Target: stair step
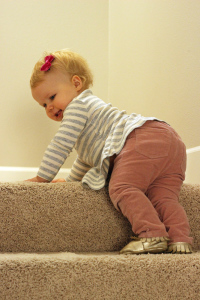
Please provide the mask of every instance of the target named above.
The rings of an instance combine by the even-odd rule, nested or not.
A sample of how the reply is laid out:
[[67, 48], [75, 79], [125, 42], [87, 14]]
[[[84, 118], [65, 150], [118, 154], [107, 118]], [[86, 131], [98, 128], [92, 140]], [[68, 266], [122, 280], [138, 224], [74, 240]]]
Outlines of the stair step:
[[119, 255], [118, 251], [127, 243], [131, 234], [131, 227], [127, 220], [113, 207], [106, 188], [99, 191], [93, 191], [89, 189], [84, 189], [80, 183], [41, 184], [24, 182], [26, 183], [4, 183], [0, 185], [0, 252], [0, 300], [83, 300], [141, 300], [145, 299], [152, 300], [163, 300], [174, 299], [179, 300], [190, 299], [195, 300], [200, 299], [200, 231], [199, 222], [200, 200], [200, 186], [184, 184], [181, 192], [180, 201], [186, 211], [191, 227], [191, 232], [194, 239], [194, 253], [185, 255], [171, 254]]
[[[76, 182], [69, 184], [64, 183], [54, 184], [42, 184], [27, 182], [19, 183], [4, 183], [0, 184], [0, 252], [86, 252], [119, 251], [129, 240], [129, 238], [132, 234], [131, 226], [125, 217], [113, 207], [106, 188], [96, 191], [89, 189], [83, 188], [81, 184]], [[191, 228], [191, 234], [194, 239], [194, 250], [200, 250], [200, 230], [199, 221], [200, 201], [199, 197], [200, 191], [200, 185], [194, 185], [184, 184], [181, 192], [180, 201], [187, 213]]]
[[4, 183], [0, 185], [0, 217], [0, 235], [0, 252], [61, 252], [59, 251], [78, 252], [117, 251], [127, 243], [129, 238], [132, 233], [130, 223], [113, 206], [109, 197], [106, 189], [95, 191], [83, 188], [80, 183], [76, 183], [68, 184], [64, 183], [54, 184], [42, 184], [26, 182], [20, 183]]
[[8, 253], [0, 254], [0, 300], [29, 300], [33, 299], [40, 300], [46, 299], [51, 300], [57, 299], [78, 300], [82, 299], [89, 300], [98, 300], [102, 299], [117, 300], [132, 299], [130, 300], [150, 299], [164, 300], [173, 299], [199, 299], [200, 252], [187, 255], [160, 254], [136, 255], [119, 255], [118, 252], [104, 253], [78, 253], [63, 253]]

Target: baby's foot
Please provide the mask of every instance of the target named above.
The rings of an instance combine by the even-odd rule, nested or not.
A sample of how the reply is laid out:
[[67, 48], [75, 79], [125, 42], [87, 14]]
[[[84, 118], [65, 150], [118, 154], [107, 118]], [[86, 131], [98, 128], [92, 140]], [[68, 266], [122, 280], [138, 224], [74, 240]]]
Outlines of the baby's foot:
[[120, 254], [135, 254], [154, 253], [161, 253], [166, 251], [167, 249], [167, 242], [170, 240], [166, 237], [162, 237], [144, 238], [140, 238], [134, 237], [133, 240], [120, 251]]
[[175, 242], [177, 243], [173, 243], [168, 246], [167, 252], [170, 253], [184, 254], [188, 254], [192, 253], [192, 246], [190, 244], [183, 242]]

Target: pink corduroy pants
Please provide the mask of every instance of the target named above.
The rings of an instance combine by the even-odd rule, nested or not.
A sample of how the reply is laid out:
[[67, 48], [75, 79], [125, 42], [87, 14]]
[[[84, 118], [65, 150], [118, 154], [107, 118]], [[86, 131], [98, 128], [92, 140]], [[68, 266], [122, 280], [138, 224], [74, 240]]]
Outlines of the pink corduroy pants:
[[139, 237], [170, 237], [170, 243], [177, 242], [186, 242], [192, 244], [192, 239], [189, 235], [190, 229], [186, 214], [179, 202], [179, 196], [182, 184], [185, 178], [186, 162], [186, 149], [184, 144], [175, 130], [165, 123], [156, 121], [148, 121], [142, 126], [134, 130], [130, 133], [122, 150], [115, 158], [109, 185], [109, 195], [116, 209], [121, 211], [124, 216], [128, 219], [132, 226], [132, 231]]

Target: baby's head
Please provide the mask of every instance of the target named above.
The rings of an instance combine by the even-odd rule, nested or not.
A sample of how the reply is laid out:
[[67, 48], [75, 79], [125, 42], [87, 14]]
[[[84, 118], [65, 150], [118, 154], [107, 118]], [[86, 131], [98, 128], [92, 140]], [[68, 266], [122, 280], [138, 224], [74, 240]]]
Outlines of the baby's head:
[[53, 120], [57, 121], [61, 121], [63, 118], [63, 114], [66, 108], [73, 99], [86, 89], [88, 89], [93, 82], [93, 77], [91, 72], [86, 61], [79, 54], [72, 52], [68, 50], [63, 50], [50, 53], [45, 53], [45, 56], [37, 62], [35, 66], [30, 80], [30, 84], [33, 98], [42, 106], [44, 107], [46, 112], [47, 116]]
[[[86, 60], [83, 57], [76, 53], [66, 49], [58, 51], [47, 53], [47, 51], [44, 55], [36, 64], [34, 68], [31, 76], [30, 83], [31, 89], [37, 87], [40, 83], [44, 81], [45, 77], [49, 72], [53, 72], [56, 70], [61, 72], [64, 74], [69, 74], [71, 78], [75, 75], [79, 76], [82, 82], [83, 87], [82, 90], [88, 89], [93, 83], [93, 76], [89, 67]], [[54, 60], [51, 63], [51, 65], [49, 69], [45, 71], [41, 71], [41, 69], [45, 62], [45, 57], [48, 56], [53, 56]]]

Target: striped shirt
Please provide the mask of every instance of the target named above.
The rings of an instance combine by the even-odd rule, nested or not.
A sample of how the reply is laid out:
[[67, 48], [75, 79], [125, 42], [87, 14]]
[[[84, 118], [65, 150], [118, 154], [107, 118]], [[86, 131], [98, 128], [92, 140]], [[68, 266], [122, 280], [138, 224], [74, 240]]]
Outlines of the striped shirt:
[[110, 162], [109, 157], [120, 153], [130, 132], [139, 127], [149, 120], [156, 120], [152, 117], [148, 118], [133, 113], [129, 115], [124, 111], [120, 111], [109, 103], [108, 104], [92, 94], [91, 90], [86, 90], [71, 101], [64, 111], [62, 121], [58, 131], [49, 145], [46, 150], [37, 175], [49, 181], [51, 181], [56, 175], [74, 147], [78, 155], [72, 167], [69, 176], [65, 179], [68, 181], [82, 181], [83, 185], [88, 185], [91, 189], [98, 190], [104, 187], [106, 182]]

